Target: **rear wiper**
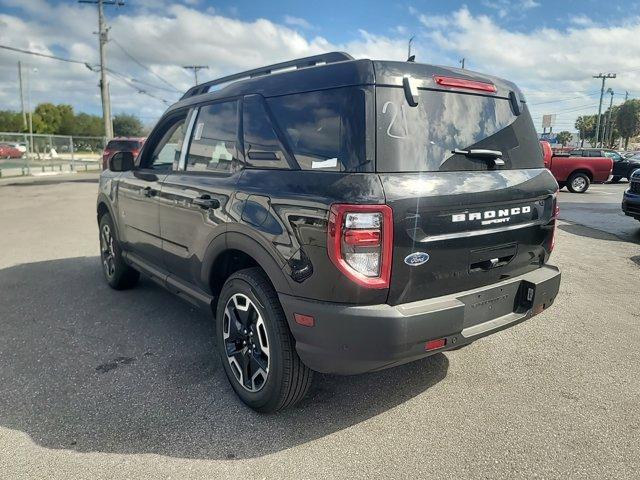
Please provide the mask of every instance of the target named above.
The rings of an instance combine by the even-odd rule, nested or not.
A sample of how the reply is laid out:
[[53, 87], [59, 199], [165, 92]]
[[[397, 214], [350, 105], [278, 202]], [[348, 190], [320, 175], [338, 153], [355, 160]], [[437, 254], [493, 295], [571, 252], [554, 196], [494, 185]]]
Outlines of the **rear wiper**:
[[459, 149], [454, 149], [451, 153], [464, 155], [468, 157], [481, 159], [486, 160], [491, 162], [493, 166], [504, 166], [505, 164], [504, 160], [502, 160], [502, 152], [497, 150], [477, 149]]

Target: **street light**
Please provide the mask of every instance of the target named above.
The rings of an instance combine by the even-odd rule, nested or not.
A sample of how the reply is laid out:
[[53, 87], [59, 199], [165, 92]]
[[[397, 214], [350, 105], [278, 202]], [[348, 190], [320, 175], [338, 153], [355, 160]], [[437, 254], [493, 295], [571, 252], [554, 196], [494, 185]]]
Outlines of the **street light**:
[[[29, 149], [30, 157], [33, 158], [34, 149], [33, 140], [33, 121], [32, 123], [33, 116], [31, 100], [31, 76], [28, 68], [26, 77], [27, 83], [27, 100], [29, 116], [29, 133], [30, 137], [29, 144]], [[38, 67], [34, 67], [30, 70], [34, 73], [38, 73]]]

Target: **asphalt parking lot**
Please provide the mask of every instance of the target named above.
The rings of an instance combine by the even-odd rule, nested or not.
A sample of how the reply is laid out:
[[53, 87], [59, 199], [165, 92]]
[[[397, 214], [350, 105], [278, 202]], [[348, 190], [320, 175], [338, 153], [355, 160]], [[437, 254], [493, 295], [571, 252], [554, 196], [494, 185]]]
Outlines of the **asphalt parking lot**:
[[78, 174], [71, 182], [63, 179], [0, 183], [0, 478], [110, 479], [115, 478], [269, 478], [471, 478], [603, 478], [630, 479], [640, 471], [640, 294], [640, 223], [619, 214], [620, 197], [625, 185], [596, 185], [585, 195], [561, 193], [562, 222], [552, 262], [563, 270], [563, 282], [555, 306], [533, 319], [459, 350], [386, 371], [354, 377], [317, 375], [309, 396], [295, 408], [275, 415], [259, 415], [240, 404], [227, 383], [212, 342], [212, 318], [145, 279], [131, 291], [117, 292], [107, 287], [100, 271], [95, 210], [96, 176]]

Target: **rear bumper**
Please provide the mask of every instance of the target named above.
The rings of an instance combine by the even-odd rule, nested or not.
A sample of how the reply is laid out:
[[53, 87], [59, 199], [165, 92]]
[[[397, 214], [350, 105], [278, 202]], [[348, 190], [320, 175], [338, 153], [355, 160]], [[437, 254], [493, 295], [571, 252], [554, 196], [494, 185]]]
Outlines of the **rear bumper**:
[[634, 218], [640, 220], [640, 194], [637, 194], [626, 191], [624, 194], [622, 202], [622, 209], [625, 214]]
[[[283, 294], [279, 294], [290, 328], [296, 340], [296, 349], [303, 362], [312, 369], [324, 373], [355, 374], [387, 368], [470, 343], [480, 338], [522, 322], [550, 306], [558, 293], [561, 275], [556, 267], [547, 265], [527, 274], [484, 287], [441, 297], [394, 306], [384, 304], [380, 305], [357, 306], [314, 301]], [[314, 316], [314, 327], [301, 326], [294, 321], [294, 313]], [[437, 350], [425, 351], [426, 341], [446, 338], [446, 346]]]

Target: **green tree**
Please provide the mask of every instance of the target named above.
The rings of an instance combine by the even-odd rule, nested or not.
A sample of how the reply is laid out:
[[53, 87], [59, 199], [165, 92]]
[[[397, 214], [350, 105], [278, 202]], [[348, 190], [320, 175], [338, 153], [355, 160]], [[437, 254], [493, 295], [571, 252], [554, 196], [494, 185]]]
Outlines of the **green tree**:
[[581, 141], [581, 146], [584, 146], [584, 140], [591, 140], [595, 139], [596, 115], [586, 115], [584, 116], [580, 116], [576, 119], [575, 126], [579, 133]]
[[76, 119], [72, 105], [63, 104], [59, 104], [57, 108], [60, 114], [60, 125], [58, 129], [57, 134], [66, 135], [71, 135], [74, 131]]
[[8, 110], [0, 110], [0, 132], [20, 132], [24, 131], [24, 125], [22, 115], [20, 112], [16, 112]]
[[136, 116], [128, 114], [118, 114], [113, 119], [114, 136], [133, 137], [139, 137], [143, 135], [143, 126], [140, 120]]
[[[37, 106], [34, 111], [34, 130], [36, 133], [51, 134], [57, 133], [60, 127], [62, 120], [62, 116], [57, 106], [50, 103], [42, 103]], [[39, 117], [39, 122], [35, 121], [36, 116]]]
[[640, 134], [640, 100], [636, 99], [628, 100], [619, 106], [616, 118], [616, 122], [619, 133], [625, 140], [625, 148], [626, 150], [630, 138]]
[[560, 143], [563, 147], [567, 145], [566, 144], [570, 142], [572, 138], [572, 134], [570, 132], [566, 131], [560, 131], [556, 136], [558, 143]]
[[80, 113], [75, 116], [74, 127], [71, 135], [82, 136], [102, 136], [104, 132], [103, 128], [102, 117], [94, 115], [90, 115], [85, 113]]

